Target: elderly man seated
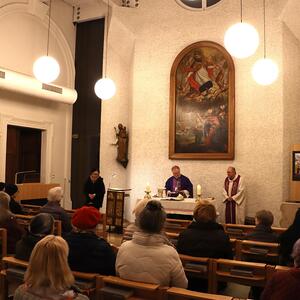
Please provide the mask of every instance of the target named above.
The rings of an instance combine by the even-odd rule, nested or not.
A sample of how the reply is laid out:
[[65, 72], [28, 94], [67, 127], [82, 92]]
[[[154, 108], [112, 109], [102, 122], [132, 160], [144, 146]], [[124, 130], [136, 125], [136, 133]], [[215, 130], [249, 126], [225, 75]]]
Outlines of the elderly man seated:
[[72, 227], [69, 215], [65, 212], [64, 208], [61, 207], [60, 203], [63, 197], [63, 191], [61, 187], [54, 187], [48, 191], [47, 204], [43, 206], [40, 210], [40, 213], [47, 213], [51, 214], [54, 218], [56, 220], [60, 220], [62, 223], [62, 229], [63, 235], [70, 232], [72, 229]]

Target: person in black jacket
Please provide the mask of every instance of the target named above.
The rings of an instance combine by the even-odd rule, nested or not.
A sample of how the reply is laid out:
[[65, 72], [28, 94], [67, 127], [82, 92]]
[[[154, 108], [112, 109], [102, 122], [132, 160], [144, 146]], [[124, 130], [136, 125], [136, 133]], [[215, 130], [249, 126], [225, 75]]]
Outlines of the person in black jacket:
[[271, 227], [273, 223], [274, 219], [272, 212], [266, 210], [262, 210], [257, 212], [255, 218], [256, 226], [254, 230], [250, 233], [246, 235], [245, 239], [250, 240], [264, 242], [273, 243], [277, 243], [278, 241], [278, 235], [273, 231]]
[[99, 223], [101, 219], [101, 215], [97, 209], [91, 206], [84, 206], [75, 212], [72, 218], [72, 224], [74, 227], [73, 231], [68, 235], [65, 238], [69, 246], [69, 254], [68, 259], [71, 270], [81, 272], [98, 273], [104, 275], [115, 275], [115, 261], [116, 257], [110, 245], [103, 239], [96, 235], [96, 227]]
[[[216, 222], [217, 215], [215, 206], [206, 201], [200, 201], [196, 206], [194, 210], [194, 219], [187, 229], [180, 233], [177, 245], [177, 251], [182, 254], [199, 257], [220, 258], [231, 259], [233, 258], [232, 249], [229, 238], [225, 233], [223, 227]], [[197, 280], [191, 277], [189, 278], [189, 290], [207, 291], [207, 282]]]
[[28, 231], [16, 245], [16, 252], [15, 257], [22, 260], [29, 261], [30, 256], [33, 249], [37, 242], [44, 238], [46, 235], [53, 234], [54, 228], [54, 218], [50, 214], [44, 213], [40, 213], [31, 219], [29, 226]]
[[280, 259], [280, 263], [281, 265], [292, 266], [293, 264], [293, 260], [291, 256], [292, 251], [295, 243], [300, 237], [300, 209], [298, 209], [295, 216], [293, 223], [286, 231], [279, 236], [279, 240], [280, 246], [279, 251]]
[[92, 169], [89, 177], [85, 183], [84, 188], [84, 194], [86, 198], [86, 205], [87, 205], [93, 206], [98, 209], [102, 207], [103, 200], [105, 192], [105, 187], [102, 176], [100, 177], [98, 169]]
[[18, 192], [18, 186], [14, 184], [8, 184], [6, 185], [5, 186], [5, 191], [10, 197], [9, 207], [10, 211], [14, 214], [25, 214], [21, 205], [18, 201], [15, 200], [16, 195]]

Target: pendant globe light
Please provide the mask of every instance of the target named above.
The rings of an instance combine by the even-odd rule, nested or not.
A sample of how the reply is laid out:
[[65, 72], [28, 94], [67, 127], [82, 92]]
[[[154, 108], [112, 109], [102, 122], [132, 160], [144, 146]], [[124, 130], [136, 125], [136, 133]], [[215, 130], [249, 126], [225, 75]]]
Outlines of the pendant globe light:
[[240, 0], [241, 21], [235, 24], [228, 28], [225, 34], [224, 39], [224, 43], [225, 47], [230, 54], [235, 57], [240, 59], [248, 57], [255, 53], [258, 47], [259, 43], [259, 36], [257, 30], [250, 24], [243, 22], [243, 5], [242, 0]]
[[49, 53], [50, 28], [51, 20], [51, 8], [52, 0], [50, 0], [49, 3], [49, 17], [48, 26], [47, 43], [47, 47], [46, 56], [43, 56], [39, 58], [34, 62], [33, 69], [34, 76], [40, 81], [44, 83], [50, 83], [57, 79], [60, 73], [60, 67], [56, 59], [48, 55]]
[[264, 25], [264, 58], [258, 60], [254, 65], [252, 69], [252, 75], [254, 79], [258, 84], [263, 85], [269, 85], [273, 83], [277, 78], [279, 73], [279, 70], [277, 64], [272, 60], [266, 57], [266, 32], [265, 27], [266, 29], [265, 14], [265, 0], [263, 0]]
[[108, 100], [114, 96], [116, 92], [116, 87], [114, 81], [106, 76], [107, 74], [107, 60], [108, 54], [107, 56], [108, 42], [108, 32], [109, 12], [109, 0], [107, 2], [107, 12], [105, 40], [105, 50], [104, 71], [104, 76], [96, 82], [94, 89], [95, 93], [97, 97], [103, 100]]

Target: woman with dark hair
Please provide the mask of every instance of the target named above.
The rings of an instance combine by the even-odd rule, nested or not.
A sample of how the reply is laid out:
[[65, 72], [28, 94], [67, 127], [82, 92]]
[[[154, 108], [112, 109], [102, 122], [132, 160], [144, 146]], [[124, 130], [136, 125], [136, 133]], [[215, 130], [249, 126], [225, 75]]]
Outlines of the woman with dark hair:
[[16, 195], [18, 192], [18, 186], [14, 184], [8, 184], [6, 185], [5, 186], [5, 191], [10, 197], [9, 207], [10, 211], [14, 214], [25, 214], [20, 203], [19, 202], [15, 200]]
[[146, 206], [138, 216], [137, 223], [139, 227], [139, 231], [134, 232], [132, 240], [124, 242], [120, 247], [117, 255], [116, 266], [116, 272], [121, 278], [136, 281], [158, 284], [162, 286], [171, 286], [187, 288], [187, 281], [181, 261], [177, 252], [173, 247], [165, 243], [166, 237], [161, 234], [166, 218], [166, 214], [160, 202], [153, 200], [148, 202]]
[[84, 194], [86, 198], [86, 205], [93, 206], [98, 209], [102, 207], [103, 200], [105, 192], [105, 187], [102, 176], [100, 178], [99, 169], [95, 169], [97, 168], [91, 170], [89, 177], [85, 183], [84, 188]]
[[16, 253], [15, 257], [22, 260], [29, 261], [30, 256], [32, 251], [34, 247], [37, 243], [39, 241], [46, 236], [53, 233], [54, 227], [54, 218], [50, 214], [46, 213], [40, 213], [31, 219], [29, 226], [28, 231], [16, 245]]
[[283, 265], [293, 265], [293, 260], [291, 256], [294, 244], [300, 237], [300, 209], [297, 210], [293, 223], [286, 231], [279, 236], [279, 240], [280, 246], [279, 250], [280, 260], [280, 264]]

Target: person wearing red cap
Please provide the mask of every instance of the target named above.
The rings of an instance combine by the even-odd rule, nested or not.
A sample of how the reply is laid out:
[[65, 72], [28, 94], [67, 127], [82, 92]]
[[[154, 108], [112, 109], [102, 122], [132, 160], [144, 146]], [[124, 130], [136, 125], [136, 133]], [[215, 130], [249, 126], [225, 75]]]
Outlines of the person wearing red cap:
[[102, 218], [97, 208], [90, 206], [84, 206], [75, 212], [72, 218], [73, 231], [65, 237], [70, 249], [68, 259], [70, 267], [74, 271], [94, 273], [98, 273], [104, 275], [115, 275], [115, 255], [110, 245], [103, 239], [96, 235], [96, 228]]

